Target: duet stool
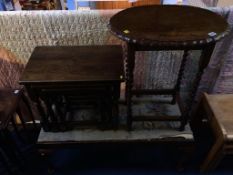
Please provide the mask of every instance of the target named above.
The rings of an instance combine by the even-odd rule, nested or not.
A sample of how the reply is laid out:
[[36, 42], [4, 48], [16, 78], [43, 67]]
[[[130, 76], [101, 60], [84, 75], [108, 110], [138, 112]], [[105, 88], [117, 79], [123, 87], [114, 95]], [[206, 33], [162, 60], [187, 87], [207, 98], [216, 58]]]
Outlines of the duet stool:
[[[120, 84], [123, 80], [123, 66], [122, 49], [120, 45], [101, 45], [97, 46], [50, 46], [36, 47], [31, 56], [19, 83], [25, 86], [29, 93], [29, 96], [38, 104], [38, 108], [41, 114], [42, 126], [45, 131], [61, 131], [74, 129], [74, 127], [99, 127], [104, 129], [111, 128], [117, 128], [118, 118], [118, 101], [120, 94]], [[79, 120], [75, 112], [86, 108], [90, 108], [96, 110], [96, 115], [99, 114], [100, 118]]]
[[197, 112], [195, 116], [197, 121], [200, 122], [204, 119], [205, 120], [206, 120], [209, 125], [214, 137], [214, 141], [202, 165], [201, 166], [201, 171], [204, 172], [212, 170], [216, 167], [223, 157], [224, 155], [233, 153], [233, 94], [227, 94], [209, 95], [205, 93], [198, 107]]

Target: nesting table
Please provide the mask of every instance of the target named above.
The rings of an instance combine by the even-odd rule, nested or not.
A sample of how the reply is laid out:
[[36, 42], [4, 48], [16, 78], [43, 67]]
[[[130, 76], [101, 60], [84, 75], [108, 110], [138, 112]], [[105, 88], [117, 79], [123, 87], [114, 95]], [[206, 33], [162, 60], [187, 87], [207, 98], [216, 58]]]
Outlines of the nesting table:
[[[109, 25], [110, 29], [113, 34], [127, 43], [127, 51], [125, 60], [126, 62], [126, 92], [127, 114], [127, 123], [129, 130], [131, 130], [133, 121], [156, 120], [177, 120], [181, 121], [181, 125], [180, 129], [183, 130], [187, 122], [190, 109], [183, 110], [181, 116], [177, 118], [172, 117], [172, 118], [167, 117], [161, 118], [148, 118], [141, 116], [132, 116], [132, 96], [141, 94], [144, 95], [159, 95], [161, 94], [173, 96], [172, 105], [178, 101], [181, 109], [181, 104], [179, 98], [180, 86], [187, 58], [190, 50], [203, 50], [199, 62], [199, 67], [192, 93], [191, 98], [194, 99], [199, 82], [204, 69], [205, 69], [209, 62], [213, 50], [215, 46], [215, 43], [225, 36], [229, 31], [229, 27], [226, 21], [220, 16], [208, 10], [189, 6], [163, 5], [153, 5], [151, 6], [143, 6], [130, 8], [119, 12], [110, 19]], [[183, 58], [181, 64], [176, 83], [172, 89], [143, 89], [137, 90], [133, 89], [134, 81], [133, 83], [135, 60], [135, 51], [157, 51], [159, 50], [184, 50]], [[191, 104], [188, 104], [189, 108], [191, 108]]]
[[[122, 50], [121, 46], [113, 45], [109, 46], [105, 45], [99, 46], [46, 46], [36, 47], [32, 54], [23, 74], [20, 79], [19, 83], [25, 86], [32, 100], [36, 102], [42, 118], [42, 126], [45, 131], [63, 131], [68, 129], [75, 125], [86, 125], [99, 124], [110, 125], [108, 127], [117, 127], [118, 109], [118, 101], [120, 94], [120, 83], [124, 80], [123, 75], [123, 67]], [[86, 107], [95, 109], [97, 114], [98, 112], [101, 117], [95, 122], [87, 120], [75, 122], [69, 114], [74, 110], [86, 108]]]

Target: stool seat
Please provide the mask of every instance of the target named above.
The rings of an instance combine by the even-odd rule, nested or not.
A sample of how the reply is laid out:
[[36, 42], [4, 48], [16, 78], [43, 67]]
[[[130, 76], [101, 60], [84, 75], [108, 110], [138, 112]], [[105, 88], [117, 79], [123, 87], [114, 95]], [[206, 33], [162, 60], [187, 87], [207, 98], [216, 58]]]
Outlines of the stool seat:
[[202, 165], [201, 166], [201, 171], [204, 171], [202, 172], [213, 170], [218, 164], [224, 156], [224, 155], [233, 153], [233, 94], [224, 94], [212, 95], [204, 94], [204, 96], [201, 101], [199, 105], [195, 116], [199, 122], [206, 118], [214, 137], [214, 141]]
[[216, 121], [216, 123], [221, 130], [221, 131], [226, 137], [224, 138], [233, 140], [233, 94], [225, 94], [223, 95], [210, 95], [206, 96], [209, 105], [215, 117]]

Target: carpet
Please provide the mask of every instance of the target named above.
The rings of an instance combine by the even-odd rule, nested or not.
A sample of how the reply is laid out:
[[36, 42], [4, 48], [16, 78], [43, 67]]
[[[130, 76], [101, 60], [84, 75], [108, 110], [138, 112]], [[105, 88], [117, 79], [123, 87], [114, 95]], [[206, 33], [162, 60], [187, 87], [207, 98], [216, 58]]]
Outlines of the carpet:
[[[186, 126], [185, 130], [181, 132], [178, 129], [180, 125], [180, 122], [157, 121], [155, 122], [148, 121], [138, 122], [134, 122], [132, 131], [127, 131], [126, 129], [122, 129], [126, 124], [126, 106], [122, 102], [122, 98], [119, 107], [119, 121], [120, 125], [119, 129], [115, 130], [101, 130], [94, 128], [80, 129], [76, 128], [76, 129], [70, 131], [60, 132], [46, 132], [42, 129], [39, 134], [38, 143], [53, 142], [59, 141], [60, 142], [64, 141], [79, 142], [119, 142], [142, 141], [152, 141], [160, 139], [166, 139], [176, 138], [179, 140], [186, 140], [193, 141], [193, 137], [192, 132], [189, 126]], [[177, 104], [173, 105], [169, 104], [172, 98], [168, 97], [155, 96], [145, 97], [139, 97], [141, 98], [133, 97], [133, 115], [138, 115], [161, 116], [176, 116], [181, 115]], [[94, 118], [98, 118], [96, 111], [92, 109], [84, 110], [76, 111], [74, 119], [79, 121]]]

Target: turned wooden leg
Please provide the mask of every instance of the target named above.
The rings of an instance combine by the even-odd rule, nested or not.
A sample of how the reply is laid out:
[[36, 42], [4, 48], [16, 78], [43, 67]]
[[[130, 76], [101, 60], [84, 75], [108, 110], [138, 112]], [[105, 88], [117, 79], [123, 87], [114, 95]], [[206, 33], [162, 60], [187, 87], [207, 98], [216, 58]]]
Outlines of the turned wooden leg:
[[206, 158], [201, 166], [201, 172], [206, 172], [214, 170], [217, 166], [224, 156], [224, 145], [222, 141], [218, 141], [221, 139], [218, 139], [214, 145], [213, 145]]
[[178, 75], [177, 81], [174, 89], [175, 89], [174, 91], [173, 98], [171, 102], [173, 104], [177, 103], [176, 102], [176, 98], [177, 92], [181, 91], [180, 90], [180, 86], [183, 76], [185, 68], [185, 66], [187, 61], [188, 55], [189, 57], [189, 52], [188, 50], [184, 50], [183, 58], [182, 59], [181, 64]]
[[134, 76], [133, 75], [135, 60], [135, 51], [133, 46], [129, 44], [128, 45], [128, 51], [126, 65], [126, 93], [127, 111], [127, 124], [128, 130], [131, 130], [132, 128], [132, 96], [133, 80]]
[[[182, 59], [181, 64], [178, 75], [177, 81], [174, 89], [173, 98], [171, 102], [171, 104], [175, 104], [176, 103], [176, 99], [179, 94], [180, 90], [180, 87], [184, 72], [186, 63], [187, 61], [187, 59], [189, 55], [189, 50], [184, 50], [183, 58]], [[187, 118], [187, 115], [182, 112], [180, 119], [181, 119], [181, 124], [180, 129], [182, 132], [185, 128], [186, 122], [184, 121], [188, 121], [184, 118]]]
[[202, 53], [199, 62], [198, 72], [193, 86], [193, 91], [192, 89], [190, 100], [188, 106], [186, 117], [182, 120], [181, 127], [179, 128], [183, 129], [187, 123], [190, 115], [192, 115], [192, 111], [195, 111], [195, 107], [197, 103], [196, 104], [195, 98], [197, 94], [197, 92], [202, 75], [205, 69], [208, 65], [213, 51], [215, 46], [215, 44], [213, 44], [205, 47], [202, 51]]

